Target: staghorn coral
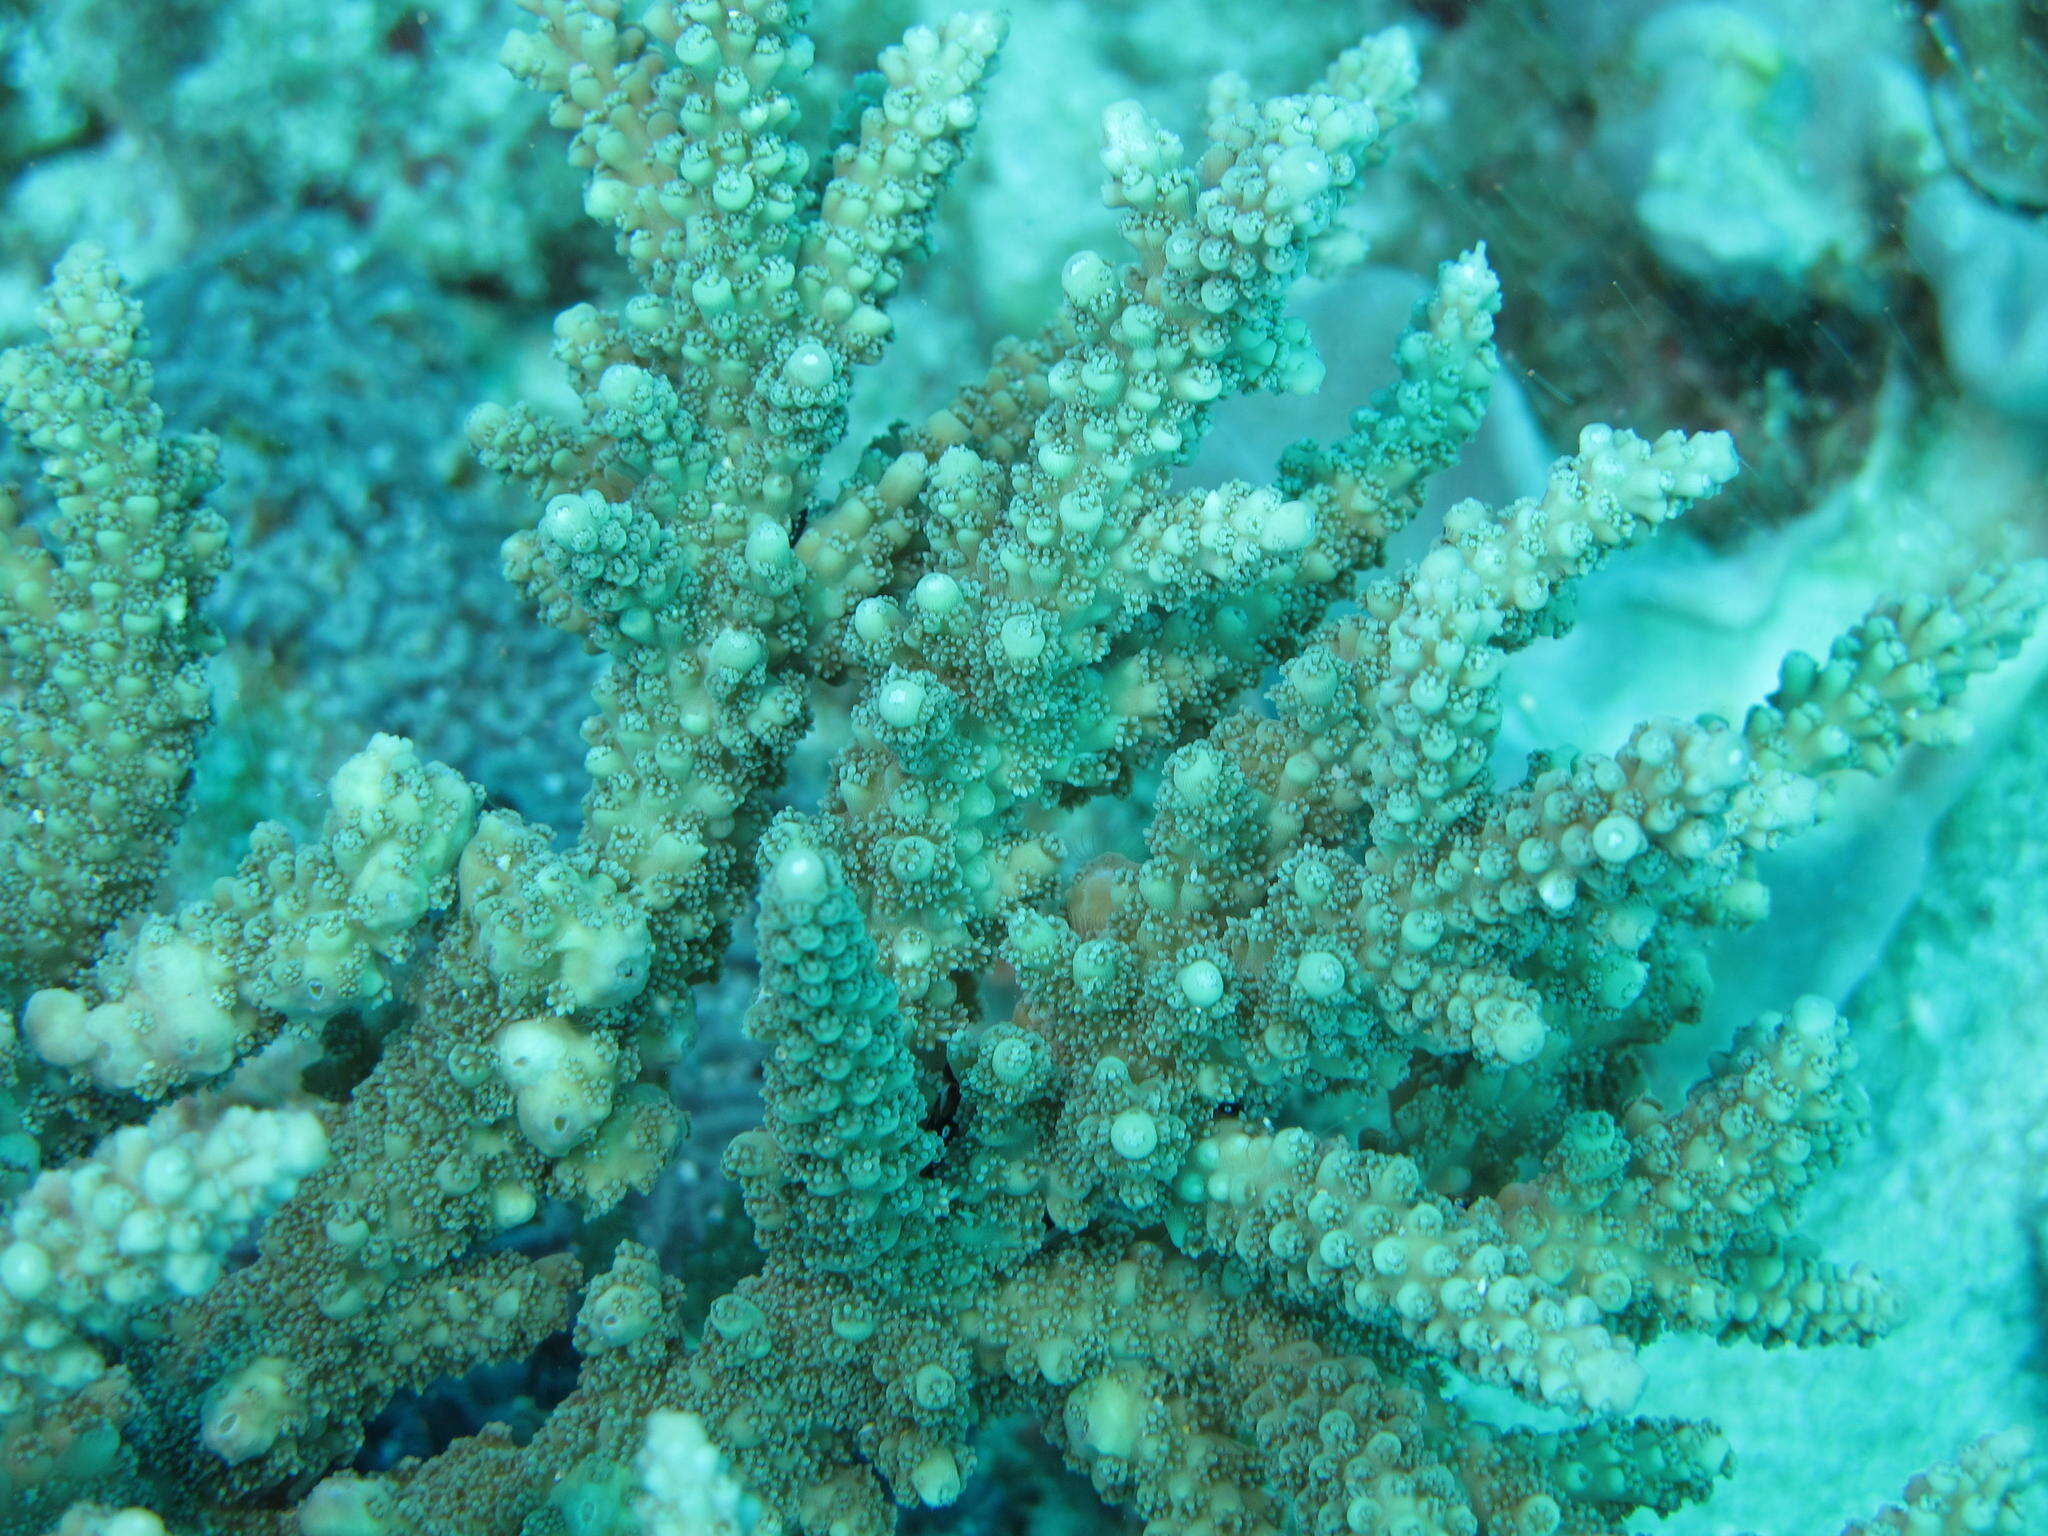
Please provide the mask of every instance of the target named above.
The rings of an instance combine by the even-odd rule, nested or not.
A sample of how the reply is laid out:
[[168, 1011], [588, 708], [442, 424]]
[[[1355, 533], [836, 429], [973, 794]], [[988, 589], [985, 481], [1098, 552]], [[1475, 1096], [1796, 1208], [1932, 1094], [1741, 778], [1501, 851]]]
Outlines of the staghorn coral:
[[[203, 499], [211, 484], [212, 444], [163, 434], [142, 349], [141, 312], [96, 251], [78, 249], [60, 265], [41, 316], [45, 343], [0, 354], [0, 400], [36, 461], [51, 505], [37, 510], [11, 489], [3, 496], [11, 538], [0, 564], [0, 619], [10, 659], [0, 709], [0, 850], [6, 943], [0, 961], [6, 992], [63, 975], [150, 887], [163, 865], [208, 704], [200, 671], [213, 635], [196, 606], [221, 564], [224, 525]], [[16, 1520], [61, 1512], [67, 1480], [87, 1481], [118, 1457], [116, 1426], [128, 1406], [125, 1375], [106, 1356], [148, 1336], [165, 1301], [200, 1294], [218, 1278], [231, 1251], [327, 1157], [325, 1110], [297, 1090], [295, 1072], [275, 1059], [122, 1127], [122, 1107], [74, 1086], [28, 1048], [10, 1013], [0, 1011], [7, 1207], [0, 1214], [0, 1502]], [[174, 1009], [193, 1003], [204, 954], [159, 951], [144, 983]]]
[[[119, 1368], [30, 1415], [0, 1407], [0, 1451], [80, 1494], [145, 1502], [176, 1530], [588, 1534], [709, 1522], [857, 1536], [961, 1499], [983, 1460], [983, 1426], [1028, 1421], [1101, 1496], [1159, 1532], [1602, 1533], [1705, 1496], [1727, 1455], [1711, 1425], [1634, 1416], [1641, 1340], [1675, 1329], [1770, 1342], [1861, 1341], [1887, 1325], [1886, 1293], [1800, 1242], [1796, 1208], [1859, 1122], [1844, 1024], [1819, 998], [1765, 1017], [1671, 1110], [1650, 1095], [1642, 1051], [1699, 1012], [1706, 934], [1765, 914], [1758, 855], [1827, 814], [1834, 785], [1955, 732], [1963, 688], [2017, 648], [2040, 601], [2038, 570], [2002, 569], [1875, 610], [1743, 719], [1650, 719], [1610, 753], [1552, 750], [1515, 777], [1496, 763], [1510, 659], [1570, 626], [1577, 583], [1731, 478], [1728, 438], [1586, 429], [1537, 494], [1498, 508], [1461, 501], [1416, 558], [1387, 568], [1388, 546], [1478, 425], [1495, 373], [1496, 284], [1480, 249], [1447, 262], [1395, 350], [1397, 378], [1334, 442], [1295, 447], [1270, 484], [1178, 485], [1222, 397], [1315, 388], [1321, 366], [1284, 299], [1409, 107], [1415, 66], [1399, 31], [1367, 37], [1294, 97], [1218, 89], [1199, 154], [1130, 105], [1107, 115], [1103, 159], [1128, 254], [1071, 259], [1058, 314], [935, 413], [885, 431], [828, 490], [821, 465], [846, 430], [850, 379], [890, 337], [888, 307], [973, 126], [1002, 25], [971, 13], [884, 51], [842, 147], [814, 167], [796, 127], [810, 44], [787, 0], [656, 0], [630, 21], [612, 0], [532, 0], [504, 60], [544, 93], [640, 291], [556, 322], [580, 417], [486, 406], [470, 422], [483, 462], [534, 489], [541, 512], [503, 558], [540, 617], [601, 655], [581, 832], [558, 841], [390, 735], [341, 765], [318, 838], [261, 827], [239, 872], [166, 914], [87, 912], [31, 976], [12, 1064], [46, 1101], [97, 1125], [314, 1039], [324, 1159], [304, 1158], [245, 1266], [95, 1322]], [[727, 1147], [760, 1260], [701, 1311], [612, 1213], [664, 1169], [684, 1128], [664, 1088], [757, 868], [762, 1121]], [[396, 1396], [535, 1349], [573, 1320], [579, 1380], [526, 1438], [499, 1423], [386, 1471], [358, 1469], [368, 1422]], [[52, 349], [10, 356], [63, 499], [73, 442], [154, 442], [133, 367], [114, 403], [48, 373], [83, 302], [132, 349], [137, 312], [86, 262], [58, 275]], [[855, 699], [817, 806], [775, 814], [780, 782], [815, 707]], [[2000, 1444], [1914, 1492], [1915, 1517], [1992, 1510], [2018, 1452]], [[1144, 776], [1141, 858], [1069, 847], [1081, 809]], [[178, 795], [159, 793], [129, 837], [149, 857]], [[81, 1506], [79, 1529], [148, 1519]]]
[[162, 434], [147, 365], [137, 356], [140, 310], [117, 295], [113, 274], [93, 252], [68, 256], [41, 317], [46, 346], [10, 351], [0, 369], [0, 399], [9, 426], [34, 453], [55, 510], [47, 535], [23, 526], [23, 507], [12, 491], [0, 499], [0, 519], [11, 538], [0, 558], [0, 622], [7, 636], [0, 710], [0, 919], [9, 940], [0, 954], [0, 983], [15, 988], [61, 977], [119, 917], [146, 898], [164, 860], [196, 743], [210, 712], [200, 662], [216, 642], [199, 604], [224, 559], [225, 524], [202, 500], [213, 484], [214, 444]]
[[2009, 1433], [1985, 1438], [1968, 1447], [1953, 1459], [1911, 1480], [1900, 1504], [1889, 1506], [1867, 1520], [1853, 1521], [1844, 1528], [1843, 1536], [1967, 1536], [2025, 1530], [2021, 1503], [2028, 1478], [2029, 1447], [2022, 1435]]

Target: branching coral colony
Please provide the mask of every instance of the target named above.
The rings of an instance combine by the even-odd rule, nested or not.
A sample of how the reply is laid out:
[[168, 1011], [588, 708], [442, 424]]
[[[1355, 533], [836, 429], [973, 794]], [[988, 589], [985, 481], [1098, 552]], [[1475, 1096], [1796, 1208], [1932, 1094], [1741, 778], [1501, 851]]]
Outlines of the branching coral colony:
[[[1612, 753], [1541, 754], [1518, 784], [1492, 779], [1503, 658], [1565, 626], [1575, 582], [1730, 477], [1727, 438], [1588, 429], [1532, 500], [1454, 507], [1429, 552], [1396, 575], [1365, 576], [1477, 424], [1494, 374], [1495, 282], [1478, 251], [1447, 263], [1396, 352], [1399, 377], [1334, 444], [1293, 449], [1273, 484], [1170, 490], [1223, 396], [1314, 387], [1319, 365], [1282, 299], [1410, 101], [1414, 62], [1400, 33], [1367, 38], [1303, 94], [1263, 102], [1223, 80], [1197, 157], [1131, 106], [1109, 114], [1103, 160], [1130, 251], [1069, 261], [1058, 317], [917, 427], [893, 427], [828, 494], [819, 463], [845, 431], [849, 376], [888, 340], [887, 303], [964, 146], [1002, 28], [970, 14], [888, 50], [832, 163], [814, 166], [793, 131], [811, 46], [786, 0], [654, 3], [631, 25], [612, 0], [531, 0], [505, 59], [546, 94], [642, 291], [614, 313], [579, 305], [555, 333], [586, 410], [575, 425], [487, 406], [471, 422], [480, 455], [545, 505], [505, 562], [542, 616], [603, 652], [582, 831], [567, 847], [389, 736], [340, 767], [317, 841], [259, 827], [239, 873], [175, 912], [144, 916], [206, 713], [200, 599], [222, 556], [205, 443], [167, 437], [150, 399], [137, 307], [90, 251], [59, 267], [39, 344], [0, 362], [0, 398], [54, 502], [40, 521], [5, 503], [0, 959], [18, 1009], [0, 1099], [10, 1201], [0, 1233], [0, 1527], [39, 1532], [79, 1496], [155, 1511], [73, 1508], [67, 1530], [452, 1534], [697, 1530], [758, 1523], [853, 1536], [964, 1494], [993, 1425], [1030, 1421], [1103, 1495], [1159, 1532], [1617, 1533], [1630, 1513], [1702, 1497], [1726, 1456], [1709, 1425], [1632, 1418], [1639, 1342], [1667, 1328], [1801, 1344], [1870, 1338], [1890, 1314], [1874, 1277], [1830, 1266], [1791, 1234], [1797, 1203], [1857, 1121], [1842, 1021], [1816, 998], [1760, 1020], [1675, 1109], [1643, 1096], [1636, 1050], [1697, 1013], [1702, 931], [1762, 916], [1755, 854], [1825, 813], [1829, 783], [1943, 734], [1964, 684], [2014, 649], [2036, 608], [2036, 573], [2006, 570], [1874, 612], [1743, 721], [1653, 719]], [[763, 1119], [728, 1148], [763, 1261], [696, 1317], [644, 1247], [621, 1242], [598, 1275], [524, 1237], [552, 1212], [595, 1220], [660, 1175], [684, 1127], [663, 1086], [758, 867]], [[348, 1470], [392, 1396], [531, 1350], [573, 1321], [581, 1381], [527, 1438], [496, 1426], [384, 1474]], [[1986, 1441], [1868, 1529], [1992, 1529], [2010, 1520], [2021, 1451]], [[822, 806], [772, 814], [815, 687], [847, 681], [859, 697]], [[1059, 846], [1056, 815], [1159, 770], [1140, 861]], [[1509, 1430], [1476, 1413], [1471, 1382], [1538, 1404]], [[221, 1272], [260, 1221], [254, 1261]]]

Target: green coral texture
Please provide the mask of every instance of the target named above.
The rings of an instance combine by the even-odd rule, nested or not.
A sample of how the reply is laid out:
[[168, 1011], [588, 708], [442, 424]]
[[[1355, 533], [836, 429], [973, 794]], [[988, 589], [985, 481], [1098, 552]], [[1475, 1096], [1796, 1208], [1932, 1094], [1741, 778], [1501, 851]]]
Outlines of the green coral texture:
[[[331, 770], [319, 826], [257, 825], [234, 869], [195, 889], [167, 881], [214, 710], [208, 594], [231, 559], [212, 439], [173, 432], [155, 400], [141, 303], [104, 251], [81, 245], [55, 267], [32, 339], [0, 357], [0, 409], [33, 483], [0, 503], [0, 1530], [142, 1536], [629, 1536], [1079, 1528], [1170, 1536], [1614, 1536], [1711, 1496], [1731, 1453], [1713, 1422], [1641, 1409], [1659, 1338], [1855, 1348], [1895, 1326], [1901, 1296], [1802, 1235], [1802, 1215], [1867, 1118], [1851, 1028], [1830, 1000], [1790, 991], [1673, 1087], [1659, 1048], [1698, 1032], [1722, 935], [1766, 918], [1771, 854], [1965, 730], [1975, 683], [2019, 651], [2045, 594], [2038, 565], [1997, 561], [1877, 605], [1740, 714], [1650, 716], [1618, 738], [1512, 756], [1510, 691], [1575, 625], [1581, 588], [1738, 474], [1730, 434], [1588, 425], [1518, 500], [1432, 496], [1487, 416], [1504, 295], [1483, 245], [1444, 254], [1366, 405], [1248, 480], [1190, 472], [1220, 407], [1243, 395], [1311, 396], [1326, 368], [1290, 296], [1359, 260], [1345, 223], [1418, 108], [1417, 48], [1400, 28], [1366, 33], [1280, 96], [1224, 79], [1185, 138], [1129, 102], [1104, 115], [1099, 158], [1119, 245], [1066, 260], [1049, 320], [973, 362], [953, 392], [853, 443], [857, 380], [917, 318], [899, 298], [969, 155], [1009, 23], [966, 12], [888, 44], [831, 120], [800, 0], [521, 0], [501, 62], [538, 95], [615, 255], [608, 298], [564, 309], [551, 348], [574, 405], [479, 405], [468, 442], [527, 509], [501, 560], [531, 614], [601, 660], [583, 729], [581, 825], [555, 830], [395, 733], [369, 736]], [[745, 985], [757, 1108], [717, 1152], [734, 1198], [688, 1253], [649, 1240], [644, 1213], [694, 1131], [675, 1095], [722, 971]], [[1958, 1433], [1955, 1453], [1853, 1533], [2018, 1531], [2025, 1444]], [[459, 1381], [486, 1406], [428, 1448], [381, 1453], [393, 1412]]]

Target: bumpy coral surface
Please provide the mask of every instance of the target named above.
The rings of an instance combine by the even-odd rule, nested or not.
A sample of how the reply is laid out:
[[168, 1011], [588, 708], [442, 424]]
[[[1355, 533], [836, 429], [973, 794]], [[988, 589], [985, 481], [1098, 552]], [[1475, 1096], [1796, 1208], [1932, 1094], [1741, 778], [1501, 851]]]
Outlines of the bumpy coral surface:
[[[857, 370], [881, 357], [894, 298], [970, 138], [1004, 23], [972, 12], [885, 49], [822, 156], [799, 111], [813, 47], [790, 0], [526, 0], [503, 61], [543, 95], [636, 287], [623, 304], [569, 308], [553, 332], [580, 411], [479, 407], [468, 426], [481, 461], [534, 494], [503, 567], [538, 615], [600, 656], [580, 829], [559, 837], [397, 736], [377, 735], [335, 771], [317, 835], [259, 826], [237, 872], [171, 910], [147, 910], [204, 718], [202, 597], [221, 557], [205, 447], [161, 432], [133, 299], [89, 252], [59, 269], [40, 343], [0, 359], [0, 396], [42, 469], [51, 514], [19, 516], [0, 566], [0, 849], [8, 1205], [0, 1228], [0, 1528], [493, 1536], [772, 1529], [875, 1536], [907, 1509], [970, 1511], [992, 1463], [1024, 1504], [1061, 1499], [1047, 1453], [1158, 1536], [1610, 1534], [1708, 1494], [1728, 1455], [1711, 1424], [1636, 1416], [1645, 1341], [1675, 1330], [1778, 1345], [1866, 1342], [1895, 1315], [1880, 1279], [1802, 1242], [1798, 1207], [1861, 1120], [1846, 1024], [1817, 996], [1764, 1015], [1675, 1103], [1651, 1093], [1644, 1050], [1700, 1015], [1707, 935], [1766, 915], [1759, 855], [1828, 815], [1838, 785], [1957, 732], [1964, 688], [2015, 650], [2040, 604], [2041, 572], [2012, 566], [1878, 607], [1740, 719], [1653, 717], [1609, 747], [1499, 760], [1508, 668], [1571, 626], [1578, 584], [1735, 475], [1728, 437], [1588, 428], [1525, 499], [1453, 505], [1411, 559], [1388, 554], [1485, 413], [1501, 294], [1481, 248], [1448, 259], [1394, 349], [1393, 379], [1334, 442], [1296, 444], [1267, 481], [1190, 487], [1182, 475], [1225, 397], [1316, 389], [1323, 366], [1285, 299], [1298, 277], [1347, 257], [1332, 221], [1411, 110], [1416, 63], [1402, 32], [1367, 36], [1294, 96], [1221, 83], [1193, 149], [1130, 103], [1106, 114], [1101, 157], [1125, 249], [1066, 262], [1058, 312], [919, 421], [894, 424], [827, 479]], [[761, 1116], [723, 1150], [749, 1235], [669, 1272], [625, 1220], [677, 1157], [695, 1006], [752, 895]], [[496, 1363], [559, 1354], [569, 1336], [574, 1383], [535, 1372], [533, 1408], [388, 1466], [373, 1437], [403, 1402]], [[1996, 1439], [1929, 1475], [1867, 1530], [2017, 1530], [2022, 1448]], [[784, 804], [789, 761], [815, 725], [827, 762], [815, 804]]]

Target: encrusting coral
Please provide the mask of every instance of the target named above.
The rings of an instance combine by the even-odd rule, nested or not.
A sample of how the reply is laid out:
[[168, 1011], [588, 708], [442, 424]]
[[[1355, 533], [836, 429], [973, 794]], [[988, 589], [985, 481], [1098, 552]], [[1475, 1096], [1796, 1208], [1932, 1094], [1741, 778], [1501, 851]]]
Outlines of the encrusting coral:
[[[74, 1497], [134, 1499], [178, 1531], [566, 1533], [771, 1526], [857, 1536], [963, 1497], [992, 1424], [1026, 1419], [1103, 1495], [1159, 1532], [1595, 1533], [1705, 1495], [1727, 1454], [1710, 1425], [1634, 1418], [1641, 1341], [1668, 1329], [1801, 1344], [1870, 1339], [1891, 1315], [1875, 1277], [1829, 1264], [1796, 1236], [1797, 1204], [1858, 1122], [1844, 1023], [1818, 998], [1761, 1019], [1675, 1109], [1648, 1096], [1639, 1052], [1699, 1013], [1703, 933], [1764, 915], [1756, 855], [1827, 813], [1832, 782], [1950, 733], [1960, 692], [2028, 633], [2041, 576], [2017, 567], [1876, 610], [1744, 719], [1651, 719], [1609, 754], [1556, 750], [1497, 778], [1505, 662], [1569, 625], [1576, 583], [1734, 474], [1728, 438], [1587, 429], [1538, 494], [1500, 509], [1460, 502], [1413, 562], [1373, 575], [1485, 410], [1498, 291], [1479, 249], [1446, 263], [1394, 353], [1399, 378], [1334, 443], [1298, 445], [1270, 485], [1175, 486], [1222, 397], [1316, 387], [1320, 365], [1283, 299], [1410, 104], [1414, 61], [1400, 32], [1366, 38], [1302, 94], [1262, 101], [1224, 80], [1197, 154], [1129, 105], [1108, 114], [1103, 159], [1129, 251], [1068, 262], [1057, 317], [920, 424], [890, 427], [827, 492], [820, 465], [846, 431], [850, 378], [889, 338], [887, 307], [968, 136], [1003, 27], [985, 13], [910, 32], [863, 85], [847, 142], [814, 166], [792, 94], [812, 51], [787, 0], [657, 0], [629, 23], [614, 0], [530, 0], [505, 62], [545, 94], [640, 290], [615, 310], [576, 306], [554, 332], [582, 417], [483, 407], [470, 424], [482, 460], [534, 489], [542, 512], [504, 561], [541, 616], [602, 654], [581, 832], [560, 842], [388, 735], [339, 768], [317, 839], [259, 827], [240, 871], [170, 913], [139, 915], [201, 711], [199, 598], [219, 544], [199, 502], [205, 451], [164, 440], [149, 410], [136, 306], [90, 254], [59, 269], [45, 345], [8, 354], [0, 383], [58, 501], [7, 553], [4, 848], [46, 886], [92, 875], [90, 906], [16, 882], [0, 909], [23, 1002], [9, 1100], [34, 1178], [6, 1218], [0, 1369], [33, 1381], [0, 1401], [1, 1526], [40, 1529]], [[727, 1148], [761, 1261], [692, 1320], [682, 1285], [604, 1218], [663, 1172], [685, 1127], [663, 1086], [758, 869], [763, 1119]], [[196, 1251], [217, 1256], [270, 1203], [251, 1262], [178, 1269], [170, 1305], [62, 1252], [57, 1187], [133, 1161], [123, 1140], [205, 1116], [291, 1116], [247, 1178], [266, 1198], [190, 1215]], [[572, 1323], [581, 1378], [528, 1438], [498, 1424], [386, 1471], [356, 1471], [367, 1424], [395, 1395], [532, 1351]], [[2008, 1521], [2017, 1453], [2001, 1443], [1914, 1492], [1914, 1518]], [[821, 805], [775, 814], [783, 767], [829, 688], [857, 699]], [[148, 1153], [71, 1222], [147, 1249], [159, 1162]], [[1151, 803], [1139, 857], [1067, 846], [1083, 803], [1142, 786]], [[36, 1375], [40, 1286], [54, 1282], [107, 1354]], [[155, 1529], [143, 1511], [79, 1506], [65, 1528]], [[46, 721], [73, 695], [99, 757]], [[1480, 1387], [1531, 1405], [1503, 1428]]]

